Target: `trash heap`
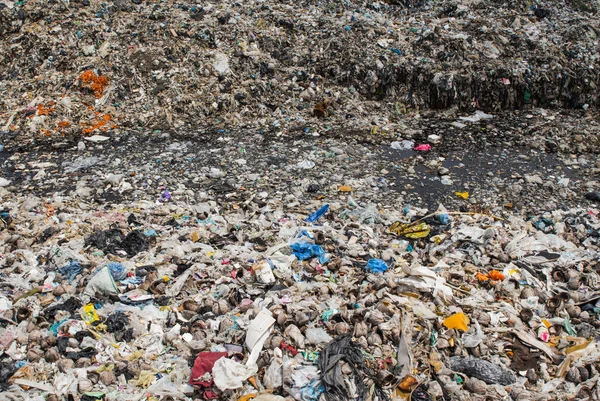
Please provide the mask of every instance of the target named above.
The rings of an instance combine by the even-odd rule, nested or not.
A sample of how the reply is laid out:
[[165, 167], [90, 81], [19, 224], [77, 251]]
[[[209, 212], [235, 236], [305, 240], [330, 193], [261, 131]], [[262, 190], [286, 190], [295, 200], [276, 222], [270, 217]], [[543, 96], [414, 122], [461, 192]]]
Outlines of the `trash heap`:
[[520, 109], [526, 107], [585, 109], [598, 107], [599, 4], [597, 0], [436, 1], [410, 0], [355, 2], [338, 0], [323, 2], [293, 0], [281, 2], [219, 0], [197, 3], [174, 0], [119, 0], [105, 3], [97, 0], [23, 1], [2, 0], [0, 10], [0, 130], [20, 137], [25, 144], [37, 139], [99, 134], [118, 130], [179, 129], [194, 127], [250, 127], [273, 131], [301, 129], [309, 122], [322, 121], [323, 125], [356, 124], [360, 122], [401, 116], [416, 110], [458, 108], [491, 111]]
[[261, 203], [219, 205], [212, 201], [188, 204], [163, 195], [157, 202], [143, 201], [99, 207], [80, 200], [27, 198], [2, 192], [0, 244], [0, 387], [9, 400], [184, 400], [217, 399], [266, 401], [281, 400], [505, 400], [597, 399], [599, 395], [600, 288], [598, 243], [600, 225], [599, 210], [591, 207], [562, 210], [525, 218], [506, 212], [500, 217], [483, 211], [426, 210], [408, 206], [394, 211], [352, 201], [312, 201], [292, 208], [273, 197]]

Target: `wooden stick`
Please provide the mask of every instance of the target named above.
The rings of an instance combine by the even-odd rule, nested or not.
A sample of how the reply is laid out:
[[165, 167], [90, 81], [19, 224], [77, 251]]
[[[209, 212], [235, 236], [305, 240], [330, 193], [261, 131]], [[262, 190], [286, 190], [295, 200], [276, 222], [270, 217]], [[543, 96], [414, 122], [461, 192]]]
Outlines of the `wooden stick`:
[[475, 215], [479, 214], [493, 218], [496, 220], [504, 221], [504, 219], [494, 215], [484, 214], [486, 213], [470, 212], [449, 212], [445, 213], [439, 212], [434, 212], [419, 219], [413, 222], [409, 223], [402, 223], [409, 227], [415, 225], [424, 220], [430, 217], [431, 217], [442, 214], [455, 215]]

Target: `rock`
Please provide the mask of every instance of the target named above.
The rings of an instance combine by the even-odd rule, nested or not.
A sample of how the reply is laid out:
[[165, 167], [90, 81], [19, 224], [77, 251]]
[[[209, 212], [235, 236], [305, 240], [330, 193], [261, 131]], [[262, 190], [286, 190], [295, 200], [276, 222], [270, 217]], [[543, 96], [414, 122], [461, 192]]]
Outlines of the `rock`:
[[488, 386], [485, 382], [476, 378], [472, 377], [473, 378], [468, 378], [465, 383], [465, 388], [469, 391], [473, 393], [482, 395], [485, 394]]
[[439, 135], [434, 134], [430, 134], [427, 138], [427, 141], [433, 144], [439, 144], [441, 141], [442, 137]]
[[108, 181], [112, 186], [117, 187], [120, 183], [124, 176], [123, 174], [110, 174], [106, 177], [106, 181]]
[[528, 183], [532, 183], [541, 185], [545, 183], [544, 182], [542, 178], [538, 175], [525, 175], [524, 177], [526, 182]]
[[225, 177], [226, 173], [219, 169], [213, 167], [212, 169], [211, 167], [209, 174], [207, 175], [211, 178], [216, 179]]
[[453, 185], [453, 182], [449, 175], [444, 175], [440, 177], [440, 180], [443, 185], [448, 186]]

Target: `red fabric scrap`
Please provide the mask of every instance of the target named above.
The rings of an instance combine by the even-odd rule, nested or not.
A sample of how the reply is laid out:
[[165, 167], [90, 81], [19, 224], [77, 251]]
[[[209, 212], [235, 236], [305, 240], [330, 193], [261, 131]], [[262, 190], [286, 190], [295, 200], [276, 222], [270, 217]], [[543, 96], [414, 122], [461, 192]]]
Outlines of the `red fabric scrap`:
[[197, 357], [194, 363], [190, 380], [189, 379], [189, 384], [194, 385], [205, 387], [210, 387], [213, 383], [212, 379], [208, 382], [199, 380], [206, 372], [211, 373], [214, 366], [215, 362], [223, 357], [227, 357], [229, 353], [225, 352], [200, 352]]

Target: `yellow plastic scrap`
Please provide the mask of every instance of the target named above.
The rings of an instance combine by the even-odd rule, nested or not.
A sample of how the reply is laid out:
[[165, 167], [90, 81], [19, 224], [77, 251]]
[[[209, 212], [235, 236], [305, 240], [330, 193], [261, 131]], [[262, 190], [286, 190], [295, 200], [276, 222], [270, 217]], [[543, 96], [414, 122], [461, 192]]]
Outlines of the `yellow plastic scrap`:
[[112, 363], [107, 363], [109, 364], [105, 364], [96, 369], [96, 372], [99, 373], [106, 371], [114, 371], [115, 367], [116, 366]]
[[341, 192], [351, 192], [352, 190], [353, 189], [349, 186], [344, 185], [340, 185], [339, 187], [338, 185], [338, 191]]
[[566, 354], [568, 355], [576, 351], [578, 351], [586, 348], [592, 341], [592, 340], [587, 339], [589, 340], [584, 340], [584, 341], [580, 343], [567, 348], [566, 349]]
[[430, 365], [435, 369], [433, 370], [437, 373], [438, 372], [443, 368], [443, 364], [440, 359], [438, 354], [434, 351], [431, 351], [429, 357], [429, 361]]
[[456, 329], [460, 330], [464, 332], [468, 331], [469, 327], [470, 320], [463, 312], [459, 312], [452, 315], [445, 319], [443, 323], [446, 328], [451, 329]]
[[430, 238], [431, 243], [432, 242], [438, 245], [441, 244], [446, 237], [446, 235], [436, 235]]
[[467, 191], [462, 192], [458, 191], [454, 193], [456, 196], [461, 198], [465, 200], [467, 200], [469, 197], [469, 192]]
[[253, 386], [254, 387], [258, 390], [258, 387], [256, 382], [256, 378], [257, 377], [253, 376], [247, 379]]
[[140, 387], [145, 388], [149, 387], [154, 381], [156, 379], [156, 375], [157, 371], [153, 370], [142, 370], [137, 380], [136, 381], [136, 386]]
[[131, 354], [123, 356], [124, 361], [125, 360], [132, 361], [136, 360], [140, 358], [144, 355], [144, 351], [140, 350], [135, 351], [131, 352]]
[[195, 243], [196, 242], [198, 241], [200, 237], [198, 232], [197, 231], [193, 231], [191, 234], [191, 241]]
[[258, 396], [258, 394], [256, 393], [250, 393], [252, 394], [247, 394], [242, 396], [237, 400], [239, 401], [248, 401]]
[[424, 222], [416, 225], [415, 224], [407, 223], [396, 222], [391, 225], [389, 230], [393, 233], [398, 236], [405, 236], [406, 238], [415, 239], [424, 238], [428, 236], [430, 232], [428, 225]]
[[99, 320], [99, 318], [97, 314], [94, 305], [95, 304], [89, 303], [84, 306], [83, 311], [84, 309], [84, 321], [88, 324], [90, 324], [94, 322]]

